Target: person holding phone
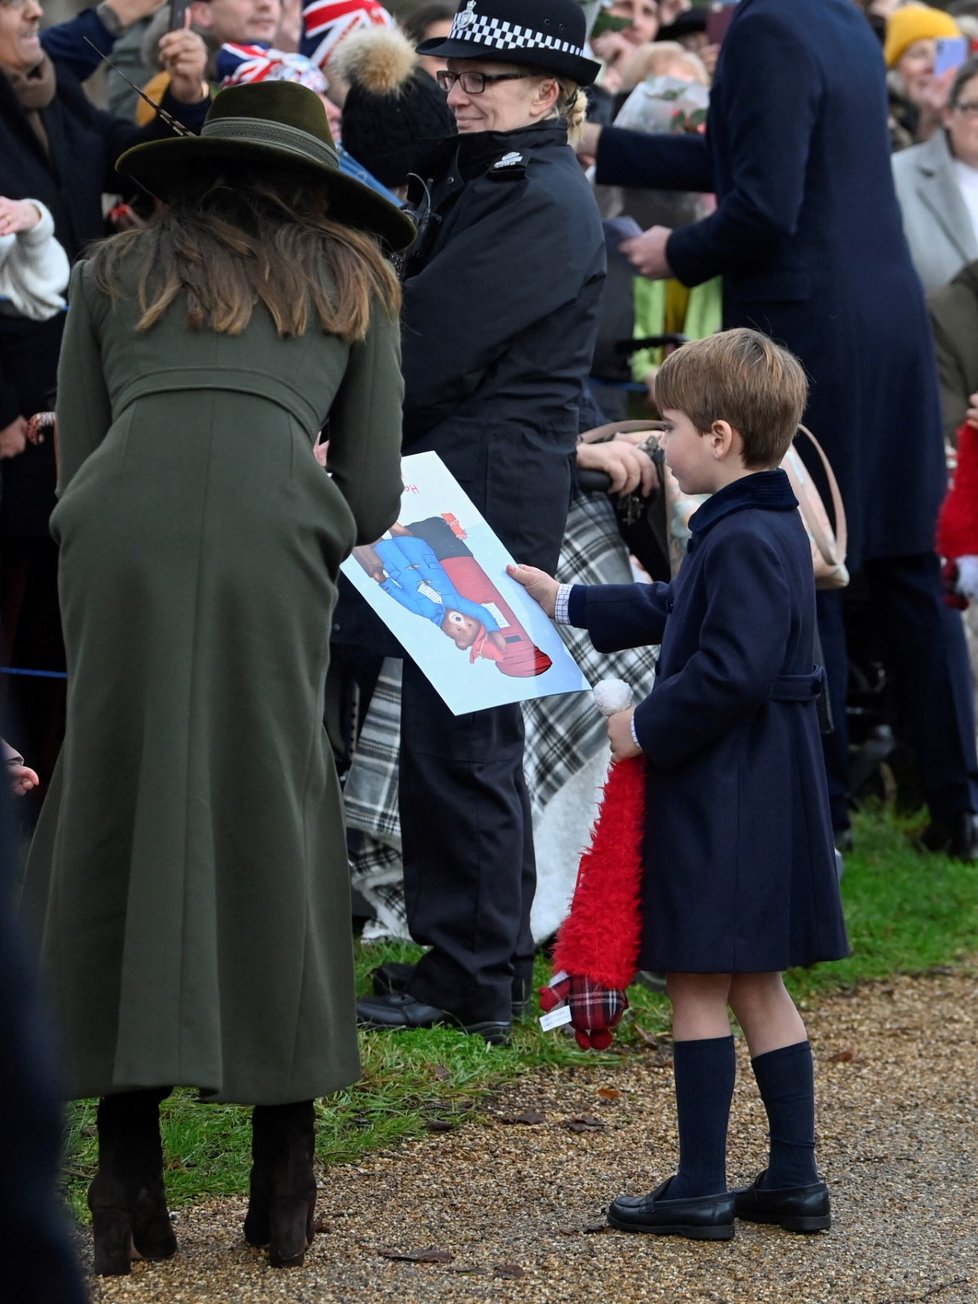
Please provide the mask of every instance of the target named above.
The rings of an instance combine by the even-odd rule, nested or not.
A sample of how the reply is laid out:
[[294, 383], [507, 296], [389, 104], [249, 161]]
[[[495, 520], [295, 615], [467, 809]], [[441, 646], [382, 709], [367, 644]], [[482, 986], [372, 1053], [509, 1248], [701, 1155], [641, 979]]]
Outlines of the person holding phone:
[[942, 71], [936, 67], [937, 41], [943, 39], [960, 39], [961, 33], [955, 20], [942, 10], [923, 4], [910, 3], [902, 6], [889, 15], [886, 23], [883, 54], [888, 71], [887, 82], [889, 101], [891, 146], [896, 151], [926, 139], [939, 129], [942, 112], [954, 71], [945, 65]]
[[942, 127], [927, 140], [896, 154], [893, 159], [894, 180], [912, 260], [927, 292], [946, 285], [964, 266], [978, 258], [978, 55], [962, 63], [955, 73], [946, 107], [942, 113]]

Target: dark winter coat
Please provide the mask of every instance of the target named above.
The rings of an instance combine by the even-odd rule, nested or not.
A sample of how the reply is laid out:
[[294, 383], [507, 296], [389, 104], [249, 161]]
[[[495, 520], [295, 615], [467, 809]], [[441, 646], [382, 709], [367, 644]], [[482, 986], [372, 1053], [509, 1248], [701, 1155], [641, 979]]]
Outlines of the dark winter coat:
[[419, 248], [406, 267], [402, 343], [405, 384], [405, 453], [436, 450], [515, 557], [551, 570], [555, 568], [569, 503], [572, 461], [579, 425], [578, 409], [594, 346], [598, 299], [605, 276], [605, 246], [595, 199], [560, 125], [549, 123], [510, 132], [463, 135], [439, 144], [424, 168], [431, 202]]
[[[60, 547], [60, 588], [69, 676], [66, 737], [28, 858], [24, 907], [38, 933], [42, 969], [61, 1029], [65, 1083], [72, 1097], [161, 1084], [193, 1085], [217, 1100], [273, 1105], [321, 1096], [358, 1076], [347, 860], [339, 786], [322, 723], [330, 621], [339, 566], [354, 544], [375, 540], [395, 519], [400, 502], [398, 324], [377, 308], [365, 342], [349, 344], [315, 329], [283, 340], [261, 307], [240, 336], [187, 330], [181, 300], [148, 332], [137, 332], [137, 275], [132, 267], [116, 303], [96, 287], [85, 263], [75, 269], [59, 381], [61, 496], [51, 526]], [[331, 476], [322, 470], [311, 447], [328, 415]]]
[[905, 241], [891, 174], [884, 70], [877, 40], [860, 9], [848, 0], [741, 0], [720, 51], [705, 137], [648, 136], [606, 128], [598, 155], [598, 182], [716, 191], [718, 207], [712, 216], [674, 232], [667, 245], [668, 262], [683, 283], [694, 286], [722, 274], [725, 326], [755, 326], [798, 354], [812, 379], [806, 422], [824, 446], [840, 482], [848, 516], [850, 569], [864, 559], [928, 552], [945, 480], [935, 366], [922, 293]]
[[655, 687], [634, 713], [635, 729], [646, 763], [642, 967], [662, 972], [764, 972], [841, 957], [848, 951], [840, 901], [816, 703], [819, 675], [813, 672], [815, 609], [810, 547], [786, 475], [780, 470], [752, 474], [715, 493], [691, 518], [689, 551], [677, 578], [670, 584], [573, 587], [570, 600], [570, 622], [587, 628], [597, 649], [605, 652], [662, 642]]

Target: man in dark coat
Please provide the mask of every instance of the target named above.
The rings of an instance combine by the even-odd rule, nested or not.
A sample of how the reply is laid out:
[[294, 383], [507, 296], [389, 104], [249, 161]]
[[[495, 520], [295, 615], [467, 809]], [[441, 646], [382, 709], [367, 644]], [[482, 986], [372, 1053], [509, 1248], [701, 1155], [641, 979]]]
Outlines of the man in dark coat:
[[[864, 574], [893, 671], [932, 819], [924, 844], [970, 859], [978, 856], [978, 778], [967, 662], [960, 620], [941, 601], [938, 561], [933, 551], [935, 516], [946, 486], [936, 372], [921, 288], [910, 261], [890, 175], [884, 70], [873, 32], [851, 0], [741, 0], [722, 46], [713, 89], [706, 136], [647, 136], [610, 128], [601, 132], [597, 153], [597, 182], [715, 191], [718, 203], [712, 216], [673, 232], [655, 226], [622, 247], [640, 272], [651, 277], [674, 275], [690, 287], [722, 274], [725, 327], [748, 325], [762, 330], [800, 356], [812, 380], [805, 420], [824, 444], [842, 488], [848, 518], [850, 569]], [[837, 725], [826, 751], [836, 830], [847, 828], [846, 646], [840, 595], [819, 594], [819, 623]]]

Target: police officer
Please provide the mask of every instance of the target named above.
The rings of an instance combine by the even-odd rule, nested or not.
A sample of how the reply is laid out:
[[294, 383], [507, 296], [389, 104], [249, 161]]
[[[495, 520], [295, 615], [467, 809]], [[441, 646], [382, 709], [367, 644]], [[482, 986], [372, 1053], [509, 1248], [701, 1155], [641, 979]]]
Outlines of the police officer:
[[[448, 61], [439, 76], [460, 134], [432, 146], [411, 193], [422, 232], [405, 268], [403, 351], [405, 382], [404, 452], [436, 451], [515, 558], [554, 572], [566, 518], [581, 396], [594, 345], [597, 303], [606, 270], [602, 229], [593, 195], [568, 143], [585, 119], [584, 85], [592, 83], [600, 65], [584, 56], [585, 15], [577, 0], [464, 0], [447, 37], [424, 42], [418, 52]], [[508, 1039], [513, 1009], [529, 992], [533, 947], [528, 920], [535, 882], [530, 809], [522, 770], [523, 730], [519, 704], [453, 716], [412, 661], [404, 660], [399, 785], [407, 913], [411, 936], [430, 948], [415, 968], [395, 980], [381, 974], [381, 994], [358, 1002], [359, 1019], [366, 1028], [413, 1028], [448, 1022], [497, 1043]]]

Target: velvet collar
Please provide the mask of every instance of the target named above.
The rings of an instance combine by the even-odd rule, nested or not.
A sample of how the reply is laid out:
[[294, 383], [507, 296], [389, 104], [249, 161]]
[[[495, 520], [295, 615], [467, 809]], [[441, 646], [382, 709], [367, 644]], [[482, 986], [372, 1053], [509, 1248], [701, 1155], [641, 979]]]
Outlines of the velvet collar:
[[779, 511], [788, 511], [798, 508], [798, 503], [786, 474], [781, 468], [751, 474], [735, 481], [710, 496], [689, 518], [689, 529], [694, 539], [703, 535], [723, 518], [735, 512], [752, 508]]

